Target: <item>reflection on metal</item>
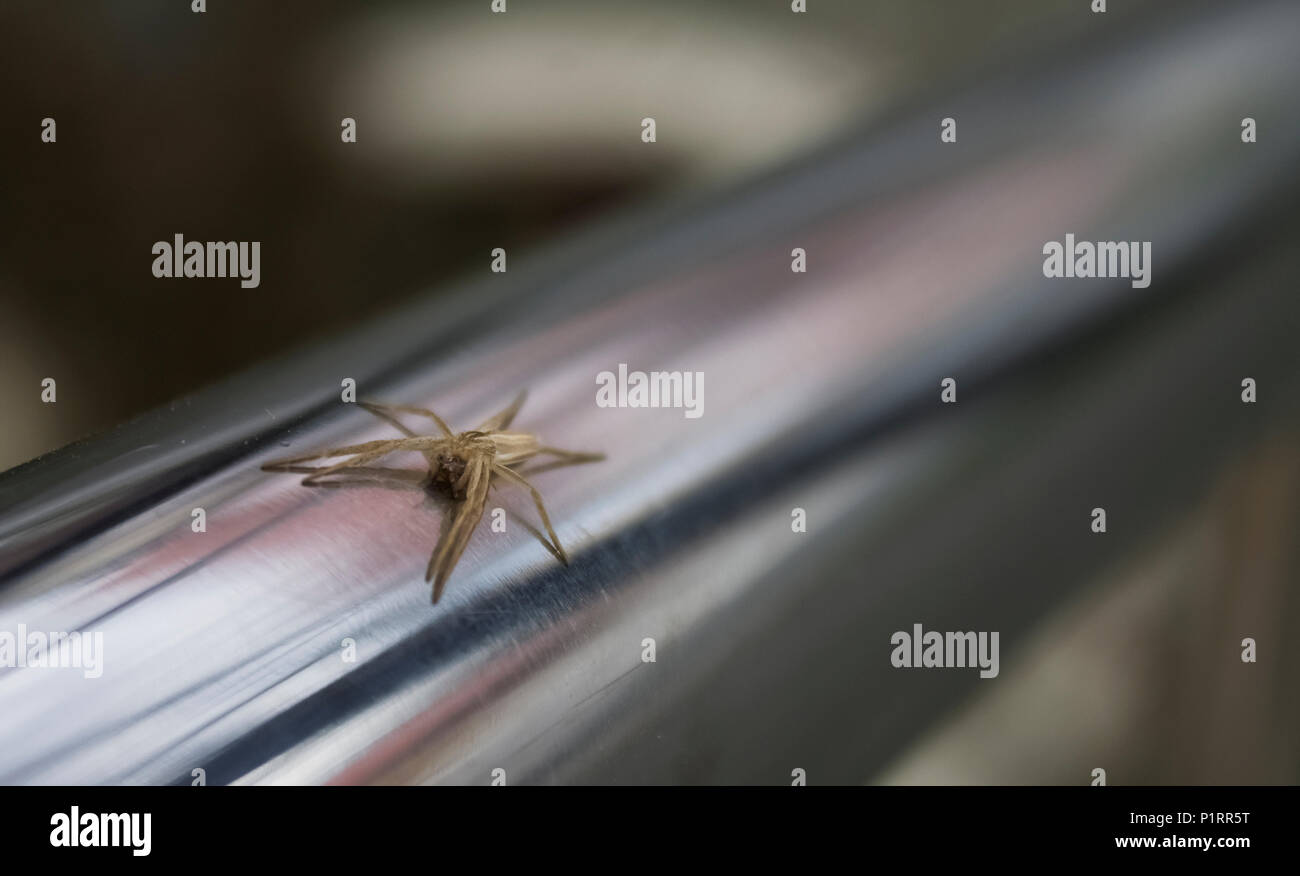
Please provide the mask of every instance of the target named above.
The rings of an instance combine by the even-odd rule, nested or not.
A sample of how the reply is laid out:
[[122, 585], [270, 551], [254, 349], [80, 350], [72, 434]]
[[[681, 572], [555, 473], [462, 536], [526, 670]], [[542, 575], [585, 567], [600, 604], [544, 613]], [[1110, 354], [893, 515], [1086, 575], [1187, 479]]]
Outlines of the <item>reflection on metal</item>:
[[[189, 782], [196, 768], [211, 782], [486, 782], [501, 768], [511, 782], [786, 782], [797, 767], [818, 783], [862, 781], [950, 703], [988, 683], [972, 673], [905, 673], [889, 666], [889, 634], [903, 628], [1001, 630], [1003, 671], [1037, 618], [1176, 514], [1210, 475], [1294, 405], [1295, 258], [1289, 239], [1300, 136], [1294, 105], [1300, 6], [1241, 2], [1224, 14], [1163, 24], [1123, 45], [1081, 49], [914, 110], [715, 203], [653, 209], [561, 246], [528, 267], [413, 306], [0, 477], [0, 630], [103, 632], [102, 677], [70, 669], [0, 668], [0, 780], [8, 782]], [[553, 444], [604, 450], [607, 462], [537, 476], [572, 564], [563, 568], [520, 526], [477, 531], [439, 605], [431, 606], [422, 574], [441, 516], [423, 495], [380, 488], [313, 490], [257, 469], [268, 457], [393, 433], [337, 396], [349, 376], [365, 397], [434, 407], [456, 429], [481, 419], [526, 385], [532, 393], [518, 424]], [[1041, 245], [1064, 237], [1152, 241], [1154, 282], [1043, 279]], [[704, 373], [703, 411], [596, 407], [596, 374], [619, 366]], [[528, 496], [502, 488], [490, 500], [531, 521]], [[1269, 387], [1247, 415], [1236, 394], [1245, 374]], [[1092, 507], [1108, 507], [1112, 528], [1101, 547], [1087, 525]], [[1260, 143], [1242, 145], [1236, 120], [1261, 118]], [[940, 143], [939, 118], [959, 119], [959, 144]], [[939, 403], [940, 380], [957, 379], [958, 404]], [[790, 272], [792, 248], [808, 251], [808, 273]], [[808, 532], [791, 532], [793, 508], [806, 509]], [[206, 510], [206, 533], [191, 531], [192, 509]]]

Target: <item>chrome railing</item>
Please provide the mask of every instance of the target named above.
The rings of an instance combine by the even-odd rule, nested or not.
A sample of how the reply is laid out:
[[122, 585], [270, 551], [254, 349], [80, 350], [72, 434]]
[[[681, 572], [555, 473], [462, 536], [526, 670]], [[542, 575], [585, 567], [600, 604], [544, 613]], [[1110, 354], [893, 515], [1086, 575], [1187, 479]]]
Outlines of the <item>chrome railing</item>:
[[[785, 170], [710, 201], [652, 207], [565, 243], [524, 265], [427, 299], [0, 477], [0, 630], [102, 632], [102, 672], [0, 666], [0, 781], [23, 783], [190, 783], [199, 769], [207, 782], [639, 782], [786, 782], [797, 767], [819, 782], [862, 781], [954, 700], [990, 683], [973, 674], [911, 675], [889, 665], [890, 633], [922, 620], [931, 628], [1000, 630], [1006, 666], [1035, 620], [1168, 523], [1213, 473], [1297, 409], [1295, 200], [1300, 10], [1294, 3], [1240, 3], [1135, 33], [1125, 42], [1042, 56], [962, 91], [911, 107]], [[534, 515], [526, 494], [504, 487], [490, 501], [515, 513], [503, 533], [481, 525], [436, 607], [422, 578], [441, 511], [424, 493], [378, 488], [314, 490], [258, 469], [269, 458], [393, 433], [339, 396], [344, 378], [357, 380], [360, 397], [431, 406], [463, 429], [530, 387], [518, 424], [561, 446], [605, 451], [608, 461], [536, 476], [572, 565], [561, 567], [518, 522]], [[1043, 278], [1041, 247], [1064, 236], [1153, 242], [1152, 284]], [[704, 373], [703, 414], [596, 406], [596, 374], [619, 367]], [[1110, 530], [1101, 542], [1088, 529], [1093, 506], [1109, 509]], [[1251, 408], [1237, 398], [1242, 377], [1258, 378], [1261, 400]], [[1240, 142], [1241, 117], [1258, 119], [1259, 142]], [[939, 142], [941, 118], [957, 119], [958, 143]], [[943, 378], [957, 380], [957, 404], [940, 403]], [[790, 271], [793, 248], [807, 251], [807, 273]], [[807, 532], [792, 532], [792, 509], [805, 509]], [[206, 532], [192, 531], [194, 508], [205, 510]]]

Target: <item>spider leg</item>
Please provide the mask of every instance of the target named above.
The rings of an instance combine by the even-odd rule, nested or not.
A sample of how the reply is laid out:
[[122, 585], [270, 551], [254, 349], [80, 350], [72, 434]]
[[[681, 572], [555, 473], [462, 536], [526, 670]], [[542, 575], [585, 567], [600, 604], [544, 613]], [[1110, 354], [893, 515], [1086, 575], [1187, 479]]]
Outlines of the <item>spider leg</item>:
[[488, 433], [507, 429], [527, 398], [527, 389], [521, 391], [511, 403], [505, 408], [486, 420], [479, 426], [477, 431]]
[[532, 484], [520, 474], [502, 465], [493, 465], [493, 472], [526, 487], [530, 492], [549, 536], [563, 563], [568, 564], [567, 555], [559, 541], [551, 523], [540, 494]]
[[[558, 561], [562, 561], [562, 557], [548, 538], [538, 529], [522, 517], [508, 508], [504, 508], [505, 512], [509, 519], [520, 526], [531, 536], [536, 540]], [[491, 484], [494, 489], [497, 485], [497, 481]]]
[[[304, 485], [311, 487], [335, 487], [373, 485], [394, 485], [420, 490], [429, 477], [427, 472], [398, 468], [376, 467], [363, 467], [357, 466], [335, 474], [327, 479], [316, 479]], [[318, 471], [319, 467], [307, 466], [289, 466], [283, 470], [290, 473], [301, 473], [310, 474]]]
[[482, 457], [477, 457], [470, 462], [471, 473], [466, 491], [466, 495], [449, 529], [440, 539], [426, 570], [426, 581], [434, 580], [432, 602], [437, 603], [446, 582], [459, 559], [484, 512], [489, 484], [488, 461]]
[[602, 461], [607, 457], [602, 453], [592, 453], [561, 450], [553, 447], [540, 447], [534, 456], [550, 455], [558, 458], [550, 462], [541, 464], [520, 473], [531, 475], [568, 466]]
[[570, 451], [543, 445], [536, 453], [540, 454], [552, 455], [560, 459], [565, 460], [572, 464], [603, 461], [606, 457], [604, 453], [593, 452]]
[[349, 458], [333, 464], [316, 468], [302, 481], [303, 485], [309, 486], [333, 473], [346, 469], [362, 466], [381, 458], [393, 452], [402, 451], [429, 451], [444, 443], [447, 440], [428, 437], [416, 438], [392, 439], [387, 441], [373, 442], [370, 450], [356, 453]]
[[[389, 442], [390, 446], [375, 449], [371, 451], [357, 454], [348, 459], [328, 466], [316, 468], [313, 472], [303, 479], [302, 484], [306, 486], [311, 486], [322, 479], [336, 472], [365, 465], [396, 451], [405, 450], [415, 450], [424, 451], [428, 443], [427, 439], [395, 439]], [[421, 442], [418, 447], [400, 446], [410, 444], [416, 441]], [[442, 443], [440, 438], [437, 443]]]
[[382, 449], [354, 455], [348, 459], [331, 465], [318, 468], [302, 480], [303, 486], [311, 486], [322, 479], [336, 472], [365, 465], [388, 454], [390, 449]]
[[381, 449], [385, 453], [406, 450], [422, 452], [435, 449], [447, 440], [430, 436], [418, 436], [413, 438], [388, 439], [366, 442], [319, 451], [313, 453], [273, 460], [263, 464], [262, 469], [268, 471], [277, 471], [286, 470], [286, 466], [317, 459], [323, 459], [358, 454], [364, 454]]
[[433, 411], [429, 409], [405, 405], [386, 405], [368, 401], [363, 403], [367, 409], [390, 422], [395, 422], [395, 413], [402, 413], [412, 414], [425, 417], [433, 420], [445, 437], [450, 438], [455, 436], [445, 422]]
[[385, 405], [362, 400], [358, 400], [355, 404], [387, 422], [408, 437], [418, 437], [414, 431], [409, 428], [394, 416]]
[[603, 461], [606, 457], [604, 453], [594, 452], [569, 451], [547, 446], [539, 448], [536, 455], [548, 455], [556, 457], [556, 461], [566, 465], [582, 464]]
[[[377, 403], [361, 400], [357, 404], [377, 417], [389, 423], [408, 437], [420, 437], [397, 418], [392, 407]], [[436, 471], [438, 464], [434, 450], [423, 451], [430, 472]], [[445, 424], [442, 424], [445, 433]]]

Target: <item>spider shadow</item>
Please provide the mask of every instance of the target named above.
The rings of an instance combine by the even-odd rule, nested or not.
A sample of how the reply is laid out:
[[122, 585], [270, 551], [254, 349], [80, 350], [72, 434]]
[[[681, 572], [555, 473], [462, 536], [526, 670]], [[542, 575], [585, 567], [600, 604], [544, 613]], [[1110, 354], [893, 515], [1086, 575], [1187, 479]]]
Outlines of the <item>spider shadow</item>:
[[[443, 522], [454, 520], [459, 500], [453, 498], [446, 484], [435, 482], [427, 471], [377, 467], [355, 467], [311, 482], [304, 482], [302, 486], [327, 489], [358, 489], [379, 488], [402, 492], [419, 493], [422, 498], [418, 506], [439, 513]], [[564, 558], [541, 531], [512, 510], [503, 505], [507, 518], [519, 525], [544, 547], [551, 556], [563, 564]], [[562, 467], [566, 462], [542, 464], [520, 472], [524, 476]], [[308, 467], [287, 467], [281, 470], [296, 472], [309, 472], [314, 470]], [[494, 480], [490, 488], [495, 489], [497, 484]]]

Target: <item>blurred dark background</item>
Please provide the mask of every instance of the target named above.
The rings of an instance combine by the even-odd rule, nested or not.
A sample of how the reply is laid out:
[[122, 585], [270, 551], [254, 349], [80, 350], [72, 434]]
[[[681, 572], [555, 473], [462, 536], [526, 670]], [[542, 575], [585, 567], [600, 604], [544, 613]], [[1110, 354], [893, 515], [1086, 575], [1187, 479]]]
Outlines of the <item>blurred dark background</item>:
[[[798, 154], [908, 94], [998, 59], [1005, 49], [1092, 28], [1124, 27], [1126, 10], [1092, 16], [1078, 0], [1024, 0], [988, 5], [947, 0], [816, 0], [815, 14], [792, 15], [788, 2], [512, 2], [506, 15], [491, 14], [488, 2], [213, 2], [199, 15], [185, 1], [67, 2], [9, 0], [0, 6], [0, 58], [5, 104], [0, 141], [0, 400], [7, 414], [0, 441], [0, 471], [195, 390], [206, 383], [472, 271], [487, 271], [491, 248], [505, 247], [512, 262], [548, 239], [638, 201], [724, 186]], [[150, 246], [179, 232], [188, 240], [261, 240], [262, 282], [250, 290], [228, 280], [154, 279]], [[660, 140], [649, 150], [638, 140], [643, 116], [657, 118]], [[40, 403], [40, 381], [56, 378], [59, 404]], [[357, 119], [357, 143], [340, 142], [342, 118]], [[57, 143], [41, 143], [41, 119], [57, 121]]]

